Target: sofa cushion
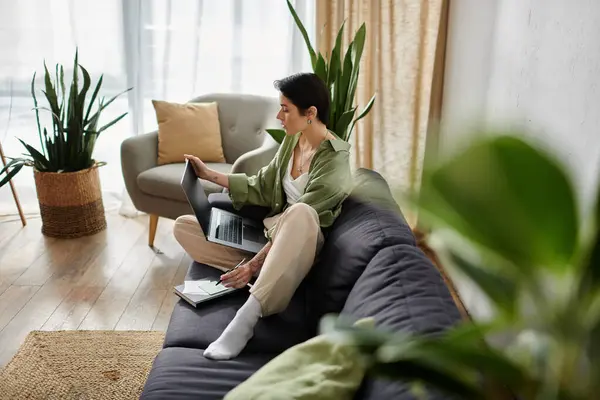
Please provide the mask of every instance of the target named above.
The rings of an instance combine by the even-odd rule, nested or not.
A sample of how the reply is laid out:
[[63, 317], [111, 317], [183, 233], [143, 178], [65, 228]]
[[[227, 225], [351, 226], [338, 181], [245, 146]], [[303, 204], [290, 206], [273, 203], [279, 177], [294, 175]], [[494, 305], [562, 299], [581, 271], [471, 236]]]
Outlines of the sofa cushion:
[[310, 288], [310, 299], [311, 319], [318, 320], [323, 314], [341, 311], [347, 298], [355, 283], [363, 272], [366, 266], [379, 250], [387, 246], [402, 243], [409, 245], [415, 245], [415, 240], [412, 232], [401, 215], [391, 210], [378, 207], [367, 203], [354, 197], [349, 197], [344, 203], [342, 211], [332, 227], [326, 231], [325, 243], [316, 263], [305, 280]]
[[[139, 189], [149, 195], [186, 202], [188, 201], [180, 185], [185, 166], [185, 163], [174, 163], [151, 168], [139, 174], [137, 178]], [[205, 180], [201, 180], [204, 189], [207, 194], [223, 191], [223, 187]], [[230, 173], [232, 165], [224, 163], [207, 163], [206, 165], [210, 168], [223, 173]]]
[[354, 185], [352, 193], [353, 197], [361, 201], [366, 202], [372, 205], [376, 205], [380, 208], [391, 210], [401, 215], [402, 213], [398, 205], [395, 200], [387, 182], [380, 174], [372, 170], [364, 168], [358, 168], [353, 175], [353, 181]]
[[[181, 300], [175, 305], [166, 335], [164, 347], [187, 347], [203, 349], [219, 337], [249, 295], [247, 290], [241, 290], [236, 293], [218, 298], [214, 301], [201, 304], [196, 308]], [[288, 308], [281, 313], [260, 319], [255, 328], [253, 337], [241, 353], [254, 353], [277, 354], [312, 337], [316, 332], [316, 324], [308, 325], [306, 317], [306, 284], [301, 284], [292, 299]], [[196, 263], [192, 263], [185, 280], [198, 279], [210, 276], [217, 277], [222, 273], [211, 267]]]
[[266, 354], [242, 354], [234, 359], [225, 361], [212, 361], [203, 357], [203, 350], [175, 347], [163, 349], [156, 357], [140, 398], [146, 400], [157, 399], [168, 399], [172, 400], [183, 399], [221, 399], [232, 389], [269, 361], [273, 356]]
[[[423, 335], [438, 334], [460, 322], [461, 316], [438, 270], [418, 247], [406, 244], [398, 244], [381, 249], [370, 262], [350, 293], [342, 312], [355, 318], [373, 317], [377, 327], [395, 332], [408, 331]], [[401, 398], [408, 393], [409, 385], [368, 377], [359, 391], [361, 399]]]
[[154, 107], [158, 124], [158, 165], [184, 162], [184, 154], [190, 154], [196, 156], [205, 162], [211, 162], [222, 163], [226, 161], [223, 152], [221, 133], [217, 102], [189, 103], [182, 104], [153, 100], [152, 103]]

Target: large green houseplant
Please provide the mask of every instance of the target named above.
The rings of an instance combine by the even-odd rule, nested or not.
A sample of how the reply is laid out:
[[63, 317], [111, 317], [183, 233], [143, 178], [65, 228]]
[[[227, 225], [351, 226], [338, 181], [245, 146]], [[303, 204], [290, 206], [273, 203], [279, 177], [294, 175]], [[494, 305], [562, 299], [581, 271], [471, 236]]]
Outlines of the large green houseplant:
[[[491, 320], [467, 322], [439, 337], [422, 337], [357, 328], [335, 317], [323, 321], [324, 330], [341, 340], [350, 340], [358, 346], [373, 373], [383, 374], [389, 378], [422, 383], [464, 398], [477, 399], [510, 398], [502, 395], [511, 393], [520, 399], [597, 399], [600, 392], [600, 198], [590, 218], [581, 218], [572, 184], [564, 170], [550, 155], [521, 139], [520, 135], [494, 135], [441, 164], [426, 169], [420, 196], [415, 200], [420, 212], [432, 228], [432, 242], [446, 267], [457, 268], [477, 285], [487, 297], [495, 312]], [[481, 341], [483, 337], [503, 340]]]
[[[50, 236], [61, 237], [76, 237], [94, 233], [106, 227], [97, 167], [101, 165], [93, 157], [94, 148], [99, 135], [126, 116], [126, 112], [100, 127], [99, 123], [102, 111], [127, 90], [107, 100], [103, 97], [99, 97], [103, 76], [100, 77], [90, 97], [91, 81], [90, 75], [86, 69], [78, 63], [78, 51], [74, 58], [72, 80], [67, 91], [63, 65], [57, 64], [53, 76], [44, 63], [44, 87], [42, 91], [47, 102], [47, 106], [39, 106], [35, 84], [36, 72], [31, 82], [31, 92], [36, 118], [40, 149], [19, 139], [27, 151], [26, 157], [13, 158], [0, 172], [0, 187], [4, 185], [25, 166], [33, 167], [43, 225], [42, 232]], [[43, 112], [49, 114], [52, 121], [51, 128], [41, 127], [39, 114]], [[79, 69], [83, 79], [81, 83]]]
[[[357, 116], [357, 107], [354, 103], [358, 82], [361, 60], [364, 48], [366, 36], [366, 24], [362, 24], [355, 34], [354, 38], [344, 52], [342, 48], [342, 40], [344, 29], [344, 23], [339, 29], [334, 46], [330, 54], [324, 56], [321, 52], [317, 53], [311, 43], [307, 32], [303, 24], [289, 0], [287, 0], [288, 7], [305, 42], [310, 56], [313, 72], [323, 80], [329, 89], [330, 97], [330, 113], [327, 128], [333, 132], [342, 140], [349, 141], [356, 123], [367, 115], [373, 106], [375, 99], [374, 94], [363, 109]], [[285, 131], [278, 129], [270, 129], [266, 131], [280, 144], [285, 136]]]

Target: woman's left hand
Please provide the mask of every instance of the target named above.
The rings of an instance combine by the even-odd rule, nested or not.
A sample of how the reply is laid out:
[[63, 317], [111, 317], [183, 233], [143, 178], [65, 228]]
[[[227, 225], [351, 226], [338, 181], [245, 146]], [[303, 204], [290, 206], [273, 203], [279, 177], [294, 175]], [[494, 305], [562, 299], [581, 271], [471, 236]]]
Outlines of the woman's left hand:
[[247, 263], [231, 271], [222, 275], [221, 276], [222, 284], [227, 287], [237, 288], [241, 288], [245, 286], [251, 279], [253, 275], [252, 267]]

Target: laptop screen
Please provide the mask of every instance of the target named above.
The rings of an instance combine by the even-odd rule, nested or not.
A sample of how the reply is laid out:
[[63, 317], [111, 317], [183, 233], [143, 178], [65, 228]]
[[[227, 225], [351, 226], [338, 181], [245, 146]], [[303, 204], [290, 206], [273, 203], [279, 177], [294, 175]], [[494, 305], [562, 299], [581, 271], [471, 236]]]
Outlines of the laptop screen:
[[211, 207], [201, 182], [196, 175], [196, 174], [190, 161], [186, 160], [186, 165], [184, 173], [182, 177], [181, 184], [182, 188], [191, 207], [205, 235], [208, 235], [210, 224]]

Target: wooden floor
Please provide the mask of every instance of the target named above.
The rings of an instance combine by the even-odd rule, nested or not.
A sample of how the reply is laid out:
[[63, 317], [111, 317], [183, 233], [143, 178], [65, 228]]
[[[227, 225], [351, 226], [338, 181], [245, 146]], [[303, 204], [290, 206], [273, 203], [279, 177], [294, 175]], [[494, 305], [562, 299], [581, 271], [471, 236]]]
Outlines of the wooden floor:
[[39, 218], [30, 218], [24, 229], [19, 220], [0, 222], [0, 367], [5, 365], [13, 356], [28, 333], [33, 330], [165, 330], [177, 298], [172, 292], [173, 285], [182, 282], [191, 260], [175, 240], [172, 234], [173, 221], [160, 218], [155, 245], [161, 251], [155, 251], [147, 245], [148, 217], [126, 218], [115, 213], [107, 215], [108, 230], [96, 235], [78, 239], [62, 240], [43, 237], [41, 233], [41, 222]]

